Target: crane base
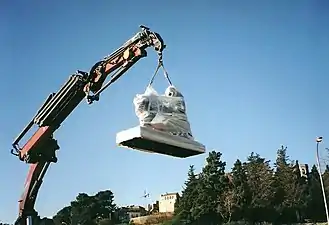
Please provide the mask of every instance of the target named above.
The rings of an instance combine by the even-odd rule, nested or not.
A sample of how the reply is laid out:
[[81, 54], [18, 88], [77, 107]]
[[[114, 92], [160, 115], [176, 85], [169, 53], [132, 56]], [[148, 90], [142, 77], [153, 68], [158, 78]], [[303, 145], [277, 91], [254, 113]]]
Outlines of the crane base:
[[154, 153], [172, 156], [174, 157], [185, 158], [205, 153], [205, 146], [196, 141], [191, 140], [183, 137], [176, 136], [157, 130], [156, 130], [151, 127], [138, 126], [133, 128], [119, 132], [116, 136], [116, 142], [118, 146], [142, 151], [152, 153]]

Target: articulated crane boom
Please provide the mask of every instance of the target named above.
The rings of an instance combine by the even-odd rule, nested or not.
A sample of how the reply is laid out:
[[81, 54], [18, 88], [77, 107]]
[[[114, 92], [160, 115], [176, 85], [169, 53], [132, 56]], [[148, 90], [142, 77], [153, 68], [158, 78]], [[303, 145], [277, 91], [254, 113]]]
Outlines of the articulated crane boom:
[[[162, 53], [165, 47], [163, 40], [159, 34], [151, 31], [146, 26], [140, 26], [141, 30], [118, 49], [110, 55], [105, 57], [94, 65], [89, 72], [86, 72], [78, 70], [75, 74], [71, 75], [68, 80], [57, 93], [51, 93], [45, 102], [27, 126], [22, 131], [14, 141], [12, 147], [11, 153], [17, 156], [21, 160], [31, 165], [26, 179], [23, 193], [19, 201], [19, 216], [14, 225], [31, 225], [54, 224], [52, 220], [45, 218], [41, 220], [34, 208], [38, 192], [50, 163], [57, 163], [56, 152], [59, 148], [57, 141], [53, 137], [53, 133], [59, 128], [61, 124], [85, 97], [88, 104], [98, 101], [101, 93], [108, 87], [118, 79], [138, 61], [142, 58], [147, 56], [146, 48], [153, 47], [159, 56], [159, 60], [162, 60]], [[29, 139], [25, 144], [21, 145], [19, 143], [33, 126], [38, 126], [37, 130]], [[110, 79], [105, 85], [104, 82], [109, 75]]]

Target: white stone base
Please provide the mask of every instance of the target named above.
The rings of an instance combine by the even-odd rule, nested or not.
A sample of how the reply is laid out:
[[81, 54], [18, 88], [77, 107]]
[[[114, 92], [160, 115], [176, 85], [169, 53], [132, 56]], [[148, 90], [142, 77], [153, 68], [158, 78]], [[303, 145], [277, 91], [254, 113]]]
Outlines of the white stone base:
[[117, 133], [116, 138], [116, 142], [119, 146], [143, 151], [153, 153], [168, 155], [176, 157], [185, 158], [191, 156], [200, 154], [205, 153], [205, 146], [200, 143], [199, 142], [182, 137], [172, 135], [168, 133], [153, 129], [152, 127], [138, 126]]

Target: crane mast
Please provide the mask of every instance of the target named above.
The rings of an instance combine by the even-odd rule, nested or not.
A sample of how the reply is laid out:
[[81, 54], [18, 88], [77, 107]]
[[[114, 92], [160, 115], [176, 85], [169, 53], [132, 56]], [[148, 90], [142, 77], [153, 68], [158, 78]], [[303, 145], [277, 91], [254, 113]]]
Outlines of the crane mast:
[[[66, 83], [55, 93], [51, 93], [36, 114], [13, 142], [11, 153], [16, 156], [22, 161], [30, 165], [23, 192], [19, 201], [19, 215], [14, 225], [30, 225], [53, 224], [52, 220], [46, 218], [40, 219], [34, 207], [38, 192], [43, 181], [43, 179], [51, 163], [57, 163], [56, 151], [60, 148], [56, 140], [53, 136], [54, 132], [61, 126], [61, 124], [82, 101], [84, 98], [90, 104], [99, 100], [101, 93], [118, 79], [137, 62], [142, 58], [147, 56], [146, 48], [153, 47], [158, 54], [160, 60], [162, 60], [162, 53], [165, 47], [163, 40], [159, 34], [152, 31], [148, 28], [144, 26], [140, 26], [141, 30], [114, 52], [96, 63], [91, 68], [89, 72], [79, 70], [70, 76]], [[37, 129], [28, 140], [22, 146], [20, 143], [30, 130], [37, 125]], [[105, 85], [104, 83], [109, 76], [109, 80]]]

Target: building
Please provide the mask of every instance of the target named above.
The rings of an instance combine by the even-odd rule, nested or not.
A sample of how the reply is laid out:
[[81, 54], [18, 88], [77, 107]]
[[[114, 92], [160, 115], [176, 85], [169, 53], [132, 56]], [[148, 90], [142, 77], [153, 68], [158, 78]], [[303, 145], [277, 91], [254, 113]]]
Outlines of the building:
[[231, 172], [227, 173], [225, 173], [225, 175], [228, 179], [229, 182], [232, 182], [233, 180], [233, 176]]
[[120, 218], [118, 218], [122, 221], [128, 221], [128, 222], [133, 218], [144, 216], [147, 214], [146, 209], [143, 207], [142, 206], [130, 205], [131, 206], [123, 207], [120, 210]]
[[177, 193], [166, 193], [161, 195], [159, 201], [159, 212], [161, 213], [170, 212], [170, 213], [174, 212], [175, 207], [175, 203], [178, 199], [179, 198], [179, 194]]
[[147, 210], [149, 214], [158, 213], [159, 211], [159, 201], [156, 201], [156, 202], [152, 204], [148, 204]]
[[309, 171], [308, 166], [307, 164], [299, 164], [299, 168], [301, 176], [307, 178], [308, 178]]

